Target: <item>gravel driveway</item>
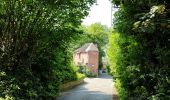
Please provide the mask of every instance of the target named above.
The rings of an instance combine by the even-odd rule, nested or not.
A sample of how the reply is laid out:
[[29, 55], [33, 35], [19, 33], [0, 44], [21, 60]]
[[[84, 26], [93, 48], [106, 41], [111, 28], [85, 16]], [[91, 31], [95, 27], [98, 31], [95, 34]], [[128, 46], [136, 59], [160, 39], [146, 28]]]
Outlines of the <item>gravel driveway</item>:
[[103, 74], [101, 75], [97, 78], [85, 78], [85, 83], [70, 90], [62, 93], [62, 95], [56, 100], [117, 100], [116, 98], [114, 99], [113, 95], [116, 95], [117, 94], [114, 87], [113, 88], [114, 83], [111, 76], [110, 76], [106, 74]]

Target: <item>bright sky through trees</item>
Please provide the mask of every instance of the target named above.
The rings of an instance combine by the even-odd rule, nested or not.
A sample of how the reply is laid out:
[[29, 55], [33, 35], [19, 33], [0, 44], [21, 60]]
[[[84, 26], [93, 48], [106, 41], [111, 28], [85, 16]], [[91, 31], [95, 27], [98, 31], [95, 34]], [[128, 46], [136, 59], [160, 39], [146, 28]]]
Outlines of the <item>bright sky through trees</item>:
[[100, 22], [101, 24], [106, 25], [109, 27], [111, 26], [111, 2], [108, 0], [97, 0], [97, 5], [93, 5], [91, 8], [91, 11], [89, 13], [88, 17], [87, 17], [83, 20], [83, 24], [85, 25], [89, 25], [96, 22]]

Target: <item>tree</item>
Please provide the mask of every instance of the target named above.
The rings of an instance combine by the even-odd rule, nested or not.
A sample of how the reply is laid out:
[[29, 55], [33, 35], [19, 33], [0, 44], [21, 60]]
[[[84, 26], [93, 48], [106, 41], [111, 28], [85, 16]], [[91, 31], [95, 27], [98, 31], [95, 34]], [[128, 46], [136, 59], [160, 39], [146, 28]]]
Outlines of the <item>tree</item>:
[[[113, 0], [113, 3], [119, 6], [119, 11], [115, 15], [114, 29], [116, 32], [111, 33], [110, 42], [110, 59], [112, 63], [112, 67], [114, 75], [116, 78], [116, 82], [119, 93], [121, 99], [139, 99], [143, 100], [144, 99], [169, 99], [169, 91], [168, 87], [169, 85], [170, 72], [168, 71], [170, 63], [168, 63], [169, 59], [169, 54], [170, 56], [169, 49], [170, 47], [168, 39], [169, 35], [169, 28], [168, 23], [170, 6], [169, 5], [170, 2], [167, 0], [163, 0], [159, 1], [155, 0], [139, 0], [141, 1], [133, 0]], [[114, 50], [119, 50], [116, 52], [112, 51]]]
[[55, 96], [57, 96], [60, 89], [60, 85], [65, 82], [71, 81], [76, 79], [75, 73], [70, 65], [70, 55], [68, 55], [70, 46], [70, 42], [78, 36], [81, 32], [79, 28], [83, 18], [87, 15], [90, 7], [94, 2], [94, 0], [32, 0], [0, 0], [0, 34], [1, 32], [0, 39], [0, 97], [4, 98], [9, 97], [16, 99], [54, 99]]
[[89, 42], [93, 42], [93, 43], [97, 44], [99, 51], [99, 69], [101, 69], [103, 65], [102, 58], [103, 57], [105, 57], [105, 51], [104, 51], [108, 42], [108, 28], [106, 26], [102, 25], [99, 23], [93, 23], [95, 24], [91, 24], [88, 28], [87, 26], [87, 31], [86, 31], [89, 35], [90, 39]]

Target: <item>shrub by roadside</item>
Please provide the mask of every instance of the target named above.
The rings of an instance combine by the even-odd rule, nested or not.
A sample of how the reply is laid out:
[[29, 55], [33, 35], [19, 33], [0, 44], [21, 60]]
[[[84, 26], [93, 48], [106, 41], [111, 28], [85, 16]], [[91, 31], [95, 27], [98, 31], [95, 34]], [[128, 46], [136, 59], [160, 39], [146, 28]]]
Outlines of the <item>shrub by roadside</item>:
[[77, 75], [77, 79], [76, 80], [65, 83], [61, 86], [61, 91], [64, 91], [70, 89], [83, 83], [84, 81], [85, 75], [77, 72], [76, 75]]
[[86, 76], [84, 74], [76, 72], [78, 73], [76, 73], [77, 75], [77, 80], [81, 80], [85, 78]]
[[91, 72], [89, 68], [85, 66], [78, 66], [79, 70], [78, 68], [78, 72], [83, 74], [87, 77], [96, 77], [97, 75], [92, 72]]

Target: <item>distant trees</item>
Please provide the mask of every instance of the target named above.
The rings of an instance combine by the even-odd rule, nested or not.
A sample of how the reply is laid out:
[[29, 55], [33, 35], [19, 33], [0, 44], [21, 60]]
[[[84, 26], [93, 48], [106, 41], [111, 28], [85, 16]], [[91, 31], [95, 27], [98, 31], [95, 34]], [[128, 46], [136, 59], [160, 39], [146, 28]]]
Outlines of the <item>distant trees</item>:
[[114, 31], [111, 32], [109, 39], [110, 48], [109, 49], [109, 56], [111, 63], [111, 67], [113, 74], [116, 79], [116, 86], [118, 90], [120, 98], [122, 100], [126, 99], [131, 100], [147, 100], [145, 99], [152, 100], [166, 100], [170, 99], [170, 87], [170, 62], [169, 64], [170, 58], [170, 44], [169, 40], [170, 36], [169, 32], [170, 30], [169, 24], [170, 12], [170, 2], [167, 0], [139, 0], [141, 1], [135, 0], [113, 0], [113, 3], [119, 6], [119, 10], [115, 14]]
[[84, 35], [83, 33], [80, 37], [80, 40], [78, 40], [77, 46], [84, 45], [82, 44], [91, 42], [95, 44], [97, 44], [99, 51], [99, 68], [102, 68], [103, 64], [102, 66], [102, 57], [105, 57], [105, 53], [106, 47], [108, 43], [108, 38], [109, 30], [107, 26], [102, 25], [99, 23], [95, 23], [93, 24], [92, 24], [88, 26], [82, 26], [82, 30], [84, 30]]
[[23, 99], [46, 99], [50, 100], [54, 98], [58, 93], [60, 89], [61, 84], [68, 81], [75, 80], [76, 76], [74, 70], [70, 67], [71, 63], [70, 63], [72, 55], [69, 54], [70, 45], [77, 37], [82, 32], [79, 27], [81, 24], [82, 20], [88, 13], [89, 7], [93, 4], [95, 0], [0, 0], [0, 98]]
[[103, 57], [105, 57], [105, 53], [106, 47], [108, 43], [108, 36], [109, 30], [107, 26], [102, 25], [99, 23], [93, 23], [95, 24], [90, 24], [92, 25], [88, 26], [86, 31], [88, 34], [90, 39], [89, 42], [93, 42], [93, 43], [97, 44], [99, 51], [99, 69], [101, 69], [103, 65], [102, 58]]

